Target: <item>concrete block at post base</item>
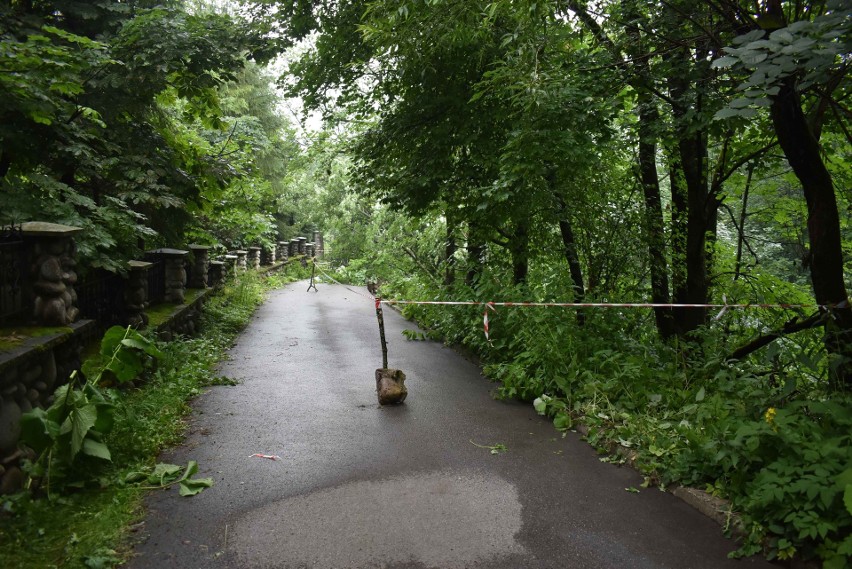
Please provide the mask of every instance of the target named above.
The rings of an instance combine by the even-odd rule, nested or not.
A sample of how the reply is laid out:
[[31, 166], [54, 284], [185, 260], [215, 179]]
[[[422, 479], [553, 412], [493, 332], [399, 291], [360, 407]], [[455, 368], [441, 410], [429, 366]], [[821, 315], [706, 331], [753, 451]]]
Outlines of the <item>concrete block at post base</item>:
[[400, 404], [407, 398], [407, 389], [404, 383], [406, 378], [405, 373], [398, 369], [380, 368], [375, 371], [377, 395], [380, 405]]

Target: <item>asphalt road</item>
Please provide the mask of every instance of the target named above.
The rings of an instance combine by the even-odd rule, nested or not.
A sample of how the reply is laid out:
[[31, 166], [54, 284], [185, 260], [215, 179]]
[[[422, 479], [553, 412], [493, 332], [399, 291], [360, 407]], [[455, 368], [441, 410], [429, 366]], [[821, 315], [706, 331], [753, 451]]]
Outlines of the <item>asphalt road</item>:
[[[631, 493], [643, 480], [634, 470], [600, 462], [596, 453], [574, 432], [564, 438], [529, 405], [493, 399], [494, 384], [482, 376], [478, 367], [439, 343], [405, 340], [400, 331], [416, 328], [391, 310], [385, 310], [390, 365], [406, 372], [409, 397], [401, 407], [378, 407], [373, 375], [381, 360], [374, 306], [368, 297], [335, 285], [319, 284], [319, 292], [306, 292], [306, 283], [297, 283], [272, 294], [238, 341], [221, 373], [240, 381], [238, 386], [213, 388], [196, 400], [187, 443], [162, 458], [175, 463], [198, 460], [201, 476], [213, 476], [216, 486], [192, 498], [179, 498], [175, 490], [151, 494], [147, 502], [149, 510], [131, 568], [444, 568], [713, 568], [772, 567], [760, 560], [732, 561], [726, 556], [734, 547], [716, 524], [669, 494], [652, 489]], [[505, 445], [508, 451], [495, 455], [478, 445]], [[281, 456], [279, 461], [249, 456], [256, 453]]]

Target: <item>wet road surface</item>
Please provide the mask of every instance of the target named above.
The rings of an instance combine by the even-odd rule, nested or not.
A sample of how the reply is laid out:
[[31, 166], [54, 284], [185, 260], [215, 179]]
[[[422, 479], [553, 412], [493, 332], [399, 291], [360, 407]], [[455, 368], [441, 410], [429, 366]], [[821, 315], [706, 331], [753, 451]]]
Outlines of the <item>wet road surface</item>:
[[[319, 292], [305, 292], [306, 283], [296, 283], [271, 294], [231, 352], [220, 373], [240, 381], [239, 386], [215, 387], [196, 400], [187, 443], [162, 458], [172, 463], [198, 460], [201, 475], [215, 478], [215, 486], [192, 498], [180, 498], [175, 491], [154, 493], [147, 499], [148, 517], [131, 568], [411, 568], [715, 568], [773, 567], [763, 561], [726, 559], [733, 547], [716, 524], [674, 497], [654, 489], [626, 492], [643, 481], [632, 469], [605, 464], [575, 432], [563, 437], [528, 404], [494, 400], [495, 385], [482, 376], [478, 367], [442, 345], [427, 341], [407, 341], [400, 331], [417, 328], [391, 310], [385, 310], [390, 365], [406, 372], [409, 397], [402, 406], [378, 407], [373, 372], [382, 364], [374, 306], [370, 298], [338, 285], [319, 284]], [[508, 451], [495, 455], [478, 445], [505, 445]], [[256, 453], [281, 456], [279, 461], [249, 456]]]

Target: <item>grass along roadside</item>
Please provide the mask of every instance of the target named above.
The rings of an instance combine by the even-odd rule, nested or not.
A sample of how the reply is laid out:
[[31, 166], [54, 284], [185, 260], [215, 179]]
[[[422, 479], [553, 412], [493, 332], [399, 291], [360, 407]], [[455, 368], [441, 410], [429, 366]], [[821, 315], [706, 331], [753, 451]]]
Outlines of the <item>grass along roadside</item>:
[[[215, 295], [205, 306], [201, 335], [159, 345], [164, 354], [156, 369], [131, 386], [110, 390], [116, 404], [114, 428], [105, 441], [112, 454], [112, 461], [95, 485], [59, 495], [34, 497], [27, 493], [0, 497], [0, 567], [12, 569], [82, 568], [114, 567], [130, 554], [129, 539], [143, 515], [142, 506], [143, 490], [123, 482], [130, 473], [152, 468], [161, 450], [181, 442], [186, 430], [185, 418], [190, 410], [189, 401], [206, 387], [222, 382], [215, 372], [215, 367], [264, 298], [265, 292], [304, 277], [304, 270], [297, 265], [267, 278], [248, 272]], [[174, 500], [182, 499], [174, 488]]]

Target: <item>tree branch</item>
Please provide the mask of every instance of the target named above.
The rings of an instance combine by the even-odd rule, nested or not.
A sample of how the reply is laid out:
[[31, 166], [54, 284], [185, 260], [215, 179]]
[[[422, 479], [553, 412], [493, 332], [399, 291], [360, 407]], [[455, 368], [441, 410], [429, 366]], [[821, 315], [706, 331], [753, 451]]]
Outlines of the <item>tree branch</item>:
[[765, 346], [777, 339], [791, 334], [810, 329], [815, 327], [824, 325], [827, 313], [819, 312], [801, 321], [795, 318], [787, 322], [781, 329], [759, 337], [734, 351], [728, 360], [739, 360]]

